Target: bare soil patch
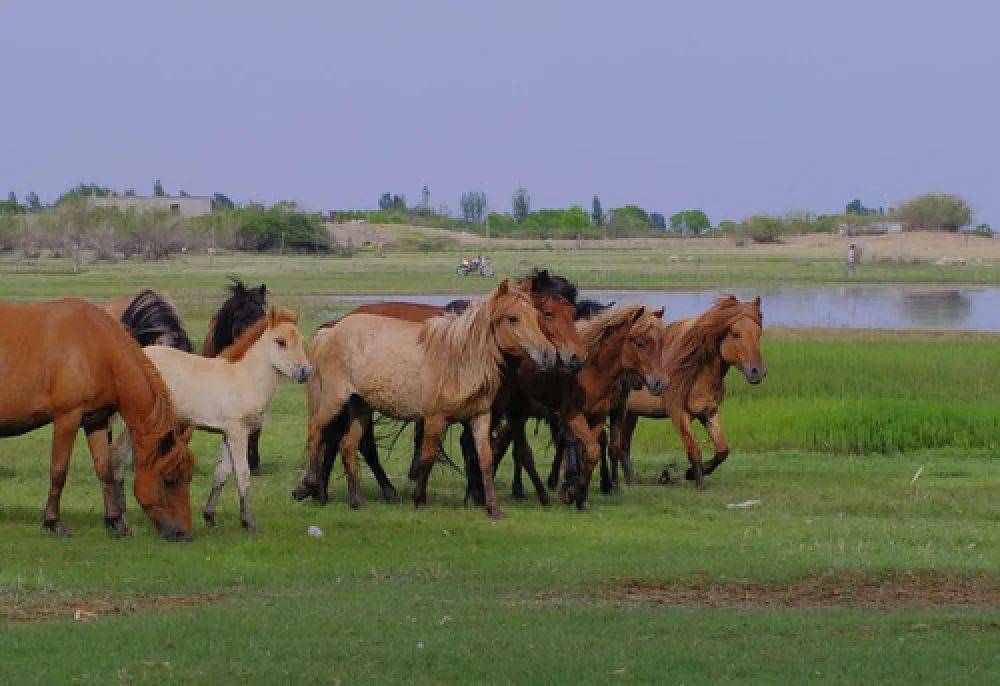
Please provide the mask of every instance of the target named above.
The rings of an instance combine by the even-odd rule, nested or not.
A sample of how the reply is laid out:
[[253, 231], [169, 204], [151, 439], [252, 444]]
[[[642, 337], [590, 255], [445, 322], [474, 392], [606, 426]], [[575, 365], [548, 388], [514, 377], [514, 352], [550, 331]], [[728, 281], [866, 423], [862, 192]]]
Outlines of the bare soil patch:
[[928, 571], [892, 573], [877, 577], [854, 574], [827, 575], [785, 583], [774, 583], [745, 580], [717, 581], [702, 579], [668, 582], [643, 579], [625, 579], [609, 591], [607, 599], [618, 606], [648, 605], [726, 609], [771, 609], [846, 608], [878, 610], [956, 608], [983, 608], [1000, 607], [1000, 579], [986, 573], [967, 575]]
[[80, 621], [92, 621], [104, 616], [124, 616], [138, 613], [166, 611], [217, 603], [225, 599], [229, 594], [221, 591], [176, 595], [148, 594], [113, 594], [103, 593], [67, 594], [54, 591], [33, 591], [0, 595], [0, 628], [14, 623], [63, 619], [76, 619]]

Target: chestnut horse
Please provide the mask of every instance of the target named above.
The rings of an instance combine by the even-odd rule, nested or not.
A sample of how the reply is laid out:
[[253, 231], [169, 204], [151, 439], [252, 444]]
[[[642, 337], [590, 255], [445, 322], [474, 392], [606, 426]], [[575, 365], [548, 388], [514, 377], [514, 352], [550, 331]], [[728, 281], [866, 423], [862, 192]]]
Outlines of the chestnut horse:
[[81, 300], [70, 298], [59, 301], [33, 304], [0, 304], [0, 379], [0, 436], [16, 436], [52, 422], [53, 426], [49, 496], [42, 519], [45, 527], [62, 538], [69, 535], [60, 515], [60, 499], [77, 430], [84, 428], [104, 495], [106, 525], [118, 536], [130, 535], [125, 516], [124, 483], [115, 476], [109, 450], [108, 421], [117, 410], [131, 432], [136, 451], [135, 497], [165, 540], [190, 540], [191, 522], [189, 487], [194, 460], [176, 419], [170, 395], [156, 369], [124, 328], [107, 316], [101, 308]]
[[494, 518], [502, 516], [493, 485], [489, 432], [494, 401], [502, 383], [501, 370], [504, 355], [533, 358], [541, 367], [552, 367], [558, 353], [539, 328], [539, 316], [527, 293], [504, 280], [485, 299], [473, 303], [461, 315], [441, 315], [419, 323], [369, 314], [348, 315], [332, 327], [319, 330], [308, 352], [315, 371], [309, 383], [308, 482], [319, 482], [325, 437], [324, 430], [347, 405], [349, 412], [348, 427], [340, 445], [352, 506], [360, 503], [355, 452], [374, 411], [397, 419], [425, 421], [420, 466], [413, 499], [416, 506], [425, 505], [427, 480], [438, 452], [442, 435], [450, 422], [470, 421], [483, 474], [486, 510]]
[[[267, 312], [267, 291], [266, 284], [262, 283], [257, 287], [249, 288], [236, 276], [229, 276], [232, 283], [229, 287], [230, 296], [211, 318], [203, 346], [203, 356], [208, 357], [215, 357], [232, 344], [248, 329], [264, 318]], [[247, 446], [247, 462], [252, 476], [260, 475], [260, 457], [259, 452], [260, 428], [250, 433]]]
[[[586, 351], [574, 326], [576, 287], [563, 277], [549, 274], [548, 270], [536, 268], [518, 283], [522, 288], [530, 291], [532, 302], [539, 313], [539, 324], [544, 335], [556, 346], [562, 366], [570, 373], [578, 371], [586, 359]], [[461, 314], [471, 303], [467, 300], [455, 300], [443, 308], [424, 304], [387, 302], [362, 305], [350, 314], [369, 313], [415, 322], [420, 322], [445, 313]], [[293, 498], [302, 499], [310, 495], [321, 502], [326, 502], [328, 483], [340, 438], [346, 429], [347, 418], [345, 412], [327, 427], [326, 453], [319, 484], [301, 483], [293, 492]], [[379, 461], [373, 432], [369, 426], [358, 447], [381, 487], [383, 499], [389, 502], [398, 502], [398, 495]], [[477, 488], [482, 493], [482, 485], [474, 439], [468, 422], [463, 422], [461, 441], [470, 486], [466, 491], [470, 493]], [[497, 395], [494, 410], [494, 424], [503, 411], [510, 396], [510, 383], [520, 359], [506, 356], [502, 373], [503, 385]], [[417, 421], [414, 435], [415, 448], [410, 471], [415, 475], [419, 467], [423, 428], [422, 421]], [[539, 493], [540, 500], [546, 504], [549, 498], [543, 488]], [[324, 324], [322, 329], [335, 325], [335, 321]]]
[[[588, 350], [589, 361], [577, 375], [552, 374], [526, 363], [521, 365], [516, 378], [514, 396], [508, 406], [507, 416], [515, 447], [522, 455], [526, 466], [533, 462], [523, 427], [528, 417], [545, 419], [558, 432], [564, 432], [576, 440], [585, 450], [579, 474], [563, 488], [562, 499], [567, 503], [574, 501], [580, 510], [588, 509], [589, 484], [593, 469], [599, 462], [602, 451], [600, 445], [606, 420], [623, 379], [628, 373], [645, 383], [654, 394], [662, 392], [670, 382], [662, 360], [662, 309], [649, 311], [640, 305], [606, 310], [589, 319], [578, 321], [576, 325]], [[531, 475], [537, 489], [543, 488], [536, 475]]]
[[[761, 354], [762, 315], [760, 297], [748, 302], [741, 302], [733, 296], [719, 298], [711, 308], [699, 316], [675, 321], [665, 326], [664, 362], [672, 369], [672, 386], [662, 397], [654, 397], [640, 389], [627, 395], [627, 408], [621, 399], [612, 414], [610, 447], [611, 465], [611, 488], [617, 487], [619, 463], [623, 464], [627, 484], [635, 483], [630, 453], [631, 441], [638, 417], [670, 418], [683, 441], [690, 464], [685, 478], [695, 481], [699, 489], [705, 488], [704, 477], [712, 473], [729, 456], [729, 448], [723, 434], [719, 408], [725, 397], [725, 377], [730, 367], [738, 366], [750, 384], [760, 384], [768, 371]], [[714, 458], [702, 467], [700, 449], [692, 429], [692, 419], [700, 421], [706, 428], [715, 448]], [[660, 478], [662, 484], [672, 480], [666, 468]]]

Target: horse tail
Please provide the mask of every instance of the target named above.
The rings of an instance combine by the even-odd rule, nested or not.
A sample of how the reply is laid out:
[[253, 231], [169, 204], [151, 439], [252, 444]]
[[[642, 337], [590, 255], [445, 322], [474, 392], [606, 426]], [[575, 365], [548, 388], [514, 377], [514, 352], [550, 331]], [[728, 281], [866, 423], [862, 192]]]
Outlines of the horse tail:
[[122, 316], [121, 321], [135, 340], [143, 347], [155, 344], [159, 342], [187, 353], [193, 352], [193, 346], [187, 334], [181, 325], [179, 316], [175, 308], [164, 298], [150, 289], [146, 289], [137, 294], [130, 302]]

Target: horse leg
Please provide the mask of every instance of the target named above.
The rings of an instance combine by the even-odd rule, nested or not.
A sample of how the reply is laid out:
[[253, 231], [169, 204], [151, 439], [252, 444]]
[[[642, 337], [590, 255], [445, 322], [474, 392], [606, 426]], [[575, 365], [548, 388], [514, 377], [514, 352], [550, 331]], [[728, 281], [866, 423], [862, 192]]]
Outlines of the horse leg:
[[633, 487], [637, 482], [634, 474], [630, 451], [631, 438], [634, 432], [638, 417], [632, 413], [622, 413], [622, 415], [613, 414], [611, 421], [609, 452], [611, 461], [613, 481], [617, 483], [618, 466], [621, 465], [626, 484]]
[[549, 488], [555, 490], [558, 485], [559, 476], [566, 446], [565, 441], [563, 437], [553, 424], [550, 424], [550, 429], [552, 436], [552, 440], [555, 447], [555, 452], [549, 475], [547, 482]]
[[88, 428], [86, 434], [89, 448], [92, 455], [95, 473], [101, 483], [105, 507], [105, 526], [117, 537], [127, 537], [131, 535], [123, 516], [117, 491], [114, 466], [111, 457], [107, 425]]
[[250, 470], [247, 460], [248, 433], [245, 427], [241, 426], [232, 431], [226, 431], [225, 438], [235, 474], [239, 496], [241, 522], [242, 526], [252, 533], [256, 531], [256, 522], [249, 505]]
[[315, 502], [325, 505], [329, 500], [329, 484], [341, 443], [348, 426], [349, 414], [346, 407], [323, 428], [321, 452], [322, 450], [323, 459], [316, 491], [312, 496]]
[[414, 447], [408, 478], [415, 481], [419, 478], [421, 469], [422, 453], [422, 448], [425, 432], [425, 424], [423, 419], [415, 421], [414, 430]]
[[730, 450], [723, 433], [721, 422], [721, 418], [717, 411], [705, 419], [703, 423], [709, 434], [715, 449], [714, 457], [703, 467], [702, 474], [707, 476], [714, 472], [717, 467], [729, 457]]
[[609, 457], [607, 447], [607, 437], [602, 426], [599, 430], [598, 440], [601, 453], [600, 456], [600, 464], [601, 492], [608, 495], [614, 492], [618, 489], [617, 476], [617, 464], [614, 465], [614, 473], [613, 475], [609, 463]]
[[475, 438], [480, 468], [483, 476], [483, 487], [486, 511], [492, 519], [501, 519], [504, 515], [497, 501], [493, 473], [493, 460], [490, 433], [492, 422], [492, 417], [489, 413], [472, 418], [470, 423]]
[[123, 524], [127, 529], [125, 486], [125, 464], [128, 456], [132, 451], [131, 434], [126, 426], [120, 435], [114, 439], [110, 447], [110, 459], [115, 487], [115, 492]]
[[249, 434], [248, 441], [247, 461], [251, 476], [261, 476], [260, 465], [259, 443], [262, 429], [258, 429]]
[[219, 455], [216, 468], [213, 475], [213, 485], [202, 515], [207, 526], [216, 527], [216, 513], [220, 496], [224, 486], [230, 474], [233, 470], [232, 458], [228, 442], [224, 439], [220, 446]]
[[401, 499], [396, 489], [391, 482], [379, 460], [372, 421], [365, 424], [359, 448], [366, 463], [378, 482], [383, 501], [387, 503], [400, 503]]
[[61, 521], [60, 510], [61, 494], [67, 477], [68, 465], [76, 435], [81, 423], [83, 413], [81, 409], [55, 418], [53, 422], [50, 473], [50, 489], [43, 517], [43, 526], [60, 538], [67, 538], [70, 534], [65, 524]]
[[[548, 493], [538, 473], [531, 448], [526, 435], [524, 417], [518, 417], [516, 421], [509, 419], [509, 424], [512, 428], [515, 456], [527, 472], [534, 486], [539, 502], [543, 505], [548, 505], [550, 501]], [[520, 497], [524, 497], [522, 488]]]
[[371, 422], [371, 411], [361, 403], [351, 403], [347, 430], [340, 444], [340, 452], [344, 467], [348, 487], [347, 500], [349, 506], [353, 509], [360, 509], [366, 505], [365, 501], [360, 492], [357, 458], [357, 450], [363, 436], [365, 429]]
[[592, 429], [583, 415], [576, 415], [567, 422], [567, 426], [577, 440], [582, 444], [583, 448], [580, 463], [580, 470], [574, 486], [569, 489], [566, 495], [575, 500], [578, 509], [582, 511], [589, 509], [589, 487], [591, 476], [601, 457], [601, 449]]
[[638, 485], [638, 480], [635, 475], [633, 461], [631, 455], [631, 444], [637, 424], [638, 419], [638, 415], [633, 413], [627, 413], [622, 428], [622, 450], [620, 458], [622, 465], [625, 479], [628, 486], [634, 486]]
[[478, 452], [476, 448], [475, 439], [471, 428], [467, 422], [463, 422], [460, 442], [466, 471], [467, 483], [464, 506], [468, 506], [470, 502], [478, 506], [485, 505], [485, 497], [482, 485], [482, 476], [479, 465]]
[[524, 499], [525, 495], [523, 486], [522, 467], [523, 452], [518, 439], [519, 434], [523, 435], [525, 418], [508, 414], [506, 425], [503, 429], [497, 432], [495, 441], [490, 444], [493, 451], [494, 478], [509, 448], [513, 442], [514, 471], [512, 481], [512, 497], [519, 499]]
[[416, 469], [416, 485], [413, 492], [413, 498], [414, 506], [418, 508], [426, 505], [426, 489], [429, 475], [436, 461], [437, 455], [440, 449], [441, 437], [447, 427], [446, 423], [442, 417], [425, 417], [422, 424], [420, 452], [420, 459]]
[[686, 473], [686, 478], [696, 482], [698, 489], [704, 490], [705, 486], [701, 464], [701, 452], [692, 429], [690, 415], [680, 410], [672, 419], [675, 426], [685, 447], [690, 466]]

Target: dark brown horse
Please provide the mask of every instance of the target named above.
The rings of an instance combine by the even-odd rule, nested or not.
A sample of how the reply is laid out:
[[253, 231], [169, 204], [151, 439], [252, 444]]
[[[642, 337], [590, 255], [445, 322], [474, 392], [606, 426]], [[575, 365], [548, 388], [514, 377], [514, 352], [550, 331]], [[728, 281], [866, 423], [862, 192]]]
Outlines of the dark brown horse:
[[[579, 510], [587, 509], [590, 477], [602, 454], [601, 441], [605, 422], [623, 379], [629, 374], [646, 384], [653, 394], [661, 393], [669, 382], [662, 360], [662, 310], [649, 311], [640, 305], [603, 311], [591, 319], [578, 322], [577, 327], [588, 349], [588, 363], [576, 375], [555, 375], [539, 370], [528, 364], [522, 364], [517, 374], [514, 393], [507, 409], [507, 418], [516, 448], [526, 457], [525, 466], [533, 462], [524, 430], [526, 419], [533, 417], [543, 419], [560, 432], [567, 432], [582, 448], [583, 454], [579, 471], [562, 491], [563, 502], [575, 502]], [[537, 490], [542, 486], [536, 475], [532, 475]]]
[[60, 499], [77, 430], [84, 428], [104, 495], [106, 525], [118, 536], [130, 535], [126, 521], [123, 474], [116, 474], [111, 463], [107, 430], [110, 416], [119, 411], [132, 434], [136, 453], [135, 497], [166, 540], [190, 540], [191, 523], [189, 488], [194, 460], [176, 418], [168, 390], [156, 370], [131, 336], [99, 307], [75, 298], [53, 302], [21, 305], [0, 304], [0, 415], [0, 436], [15, 436], [51, 423], [53, 427], [49, 494], [43, 517], [44, 526], [62, 538], [69, 535], [60, 515]]
[[[672, 386], [660, 397], [654, 397], [643, 391], [634, 391], [627, 396], [627, 408], [622, 400], [612, 413], [610, 450], [611, 462], [611, 488], [617, 488], [619, 463], [623, 465], [626, 481], [632, 485], [635, 480], [630, 454], [631, 440], [638, 417], [670, 418], [683, 441], [690, 464], [685, 478], [695, 481], [699, 488], [705, 488], [704, 477], [712, 473], [729, 456], [729, 447], [723, 434], [719, 408], [725, 397], [725, 377], [731, 367], [738, 366], [750, 384], [760, 384], [768, 372], [761, 354], [762, 315], [759, 297], [749, 302], [741, 302], [731, 295], [717, 300], [711, 308], [699, 316], [675, 321], [665, 326], [664, 363], [671, 368]], [[701, 465], [701, 452], [691, 427], [695, 418], [705, 426], [715, 447], [715, 455], [706, 465]], [[660, 478], [662, 484], [672, 480], [666, 468]]]
[[[266, 284], [262, 283], [257, 287], [249, 288], [236, 276], [229, 276], [233, 283], [229, 286], [230, 296], [211, 319], [204, 342], [203, 353], [205, 357], [215, 357], [235, 342], [243, 333], [265, 317], [267, 310], [267, 291]], [[261, 432], [258, 428], [249, 435], [247, 461], [251, 475], [260, 475], [259, 443]]]
[[[543, 333], [557, 348], [561, 365], [570, 373], [577, 371], [585, 361], [586, 352], [573, 325], [575, 310], [576, 287], [562, 277], [549, 274], [547, 270], [535, 269], [519, 283], [529, 290], [533, 305], [538, 310], [540, 327]], [[376, 314], [412, 322], [421, 322], [446, 312], [460, 314], [469, 305], [468, 301], [455, 301], [443, 308], [428, 305], [405, 303], [379, 303], [361, 306], [352, 313]], [[336, 452], [335, 446], [346, 427], [346, 418], [344, 413], [325, 428], [329, 435], [326, 441], [327, 451], [318, 484], [304, 482], [294, 490], [293, 496], [300, 499], [310, 495], [322, 502], [326, 502], [328, 482]], [[379, 483], [384, 500], [397, 501], [398, 496], [378, 459], [374, 436], [369, 428], [365, 433], [359, 448]], [[462, 444], [470, 479], [475, 479], [482, 493], [482, 481], [478, 466], [479, 462], [471, 429], [467, 423], [463, 423]], [[509, 381], [520, 360], [506, 356], [502, 371], [502, 385], [494, 404], [494, 416], [501, 414], [509, 396]], [[419, 461], [419, 449], [423, 436], [422, 422], [417, 422], [415, 433], [415, 447], [411, 478], [416, 472]], [[547, 495], [543, 489], [538, 495], [546, 503]], [[337, 322], [331, 322], [320, 328], [332, 326]], [[536, 473], [532, 463], [528, 470]]]
[[136, 295], [116, 298], [106, 303], [103, 307], [108, 314], [125, 326], [140, 346], [163, 345], [189, 353], [193, 353], [193, 346], [181, 323], [176, 309], [164, 298], [150, 289], [145, 289]]

